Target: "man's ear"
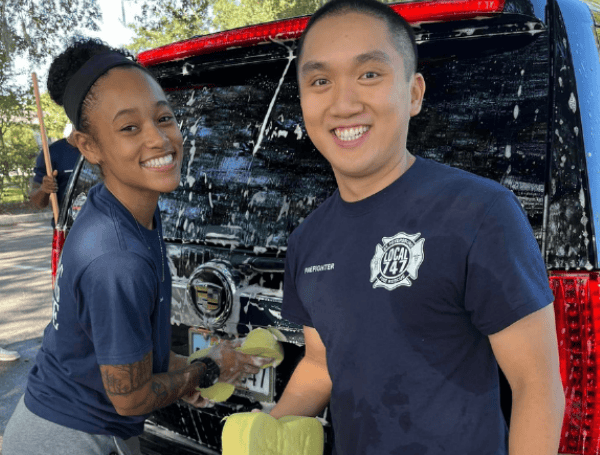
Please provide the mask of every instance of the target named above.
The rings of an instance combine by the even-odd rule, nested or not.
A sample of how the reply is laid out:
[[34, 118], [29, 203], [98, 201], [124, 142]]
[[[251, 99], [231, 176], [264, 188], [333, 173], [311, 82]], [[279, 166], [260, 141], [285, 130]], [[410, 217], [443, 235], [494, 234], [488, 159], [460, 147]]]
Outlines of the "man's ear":
[[423, 99], [426, 87], [424, 79], [421, 73], [416, 73], [412, 76], [410, 89], [411, 97], [411, 101], [410, 116], [413, 117], [420, 113]]
[[98, 165], [101, 164], [101, 155], [97, 144], [90, 134], [85, 133], [75, 130], [71, 134], [69, 138], [69, 143], [77, 148], [80, 152], [86, 159], [89, 163]]

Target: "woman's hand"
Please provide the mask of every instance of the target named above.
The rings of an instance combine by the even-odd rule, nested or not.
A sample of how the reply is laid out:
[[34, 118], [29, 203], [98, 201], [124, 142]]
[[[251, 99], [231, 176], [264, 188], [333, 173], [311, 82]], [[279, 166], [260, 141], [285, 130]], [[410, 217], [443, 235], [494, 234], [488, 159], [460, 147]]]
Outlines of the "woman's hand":
[[247, 377], [260, 371], [260, 367], [272, 362], [274, 359], [248, 355], [234, 349], [242, 345], [243, 339], [239, 339], [232, 341], [224, 341], [212, 347], [207, 356], [214, 360], [220, 368], [220, 373], [219, 382], [223, 382], [240, 385], [242, 380]]
[[210, 405], [210, 400], [202, 397], [201, 392], [195, 391], [182, 395], [181, 399], [186, 402], [197, 408], [202, 408], [206, 407]]

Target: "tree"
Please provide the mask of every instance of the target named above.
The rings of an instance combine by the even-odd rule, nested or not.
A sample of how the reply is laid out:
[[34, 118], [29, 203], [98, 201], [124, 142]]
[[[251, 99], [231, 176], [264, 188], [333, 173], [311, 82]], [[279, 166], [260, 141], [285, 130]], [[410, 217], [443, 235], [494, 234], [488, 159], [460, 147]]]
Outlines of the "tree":
[[21, 124], [12, 124], [5, 135], [5, 140], [6, 162], [9, 166], [6, 166], [7, 174], [5, 174], [5, 184], [18, 188], [21, 192], [23, 200], [27, 200], [29, 192], [31, 175], [38, 152], [38, 148], [31, 125]]
[[[35, 123], [35, 105], [31, 89], [28, 83], [26, 88], [18, 86], [16, 76], [30, 72], [28, 66], [33, 67], [41, 65], [62, 48], [68, 38], [81, 34], [84, 29], [98, 31], [97, 23], [101, 18], [101, 14], [96, 0], [0, 0], [0, 199], [7, 184], [19, 187], [25, 198], [28, 191], [29, 173], [33, 167], [38, 148], [33, 132], [39, 128]], [[48, 113], [47, 120], [50, 137], [61, 137], [65, 118], [56, 112], [59, 108], [52, 103], [47, 96], [43, 99], [44, 109]], [[15, 69], [17, 61], [21, 68]]]
[[303, 15], [312, 13], [319, 7], [319, 0], [263, 0], [259, 1], [253, 0], [216, 0], [213, 6], [214, 20], [214, 26], [219, 30], [223, 30], [241, 27], [259, 23], [267, 22], [288, 17]]
[[130, 26], [138, 35], [134, 40], [133, 44], [126, 47], [134, 52], [138, 52], [195, 36], [290, 17], [312, 14], [325, 0], [168, 0], [161, 2], [154, 0], [139, 0], [142, 4], [142, 14], [136, 17], [136, 23]]
[[600, 0], [584, 0], [588, 5], [592, 11], [596, 24], [596, 31], [599, 39], [600, 41]]
[[38, 63], [46, 60], [50, 55], [54, 55], [59, 46], [63, 44], [64, 39], [81, 33], [83, 29], [98, 30], [97, 22], [102, 18], [97, 2], [93, 0], [1, 0], [0, 5], [0, 61], [10, 62], [19, 56], [25, 58], [28, 62]]
[[44, 114], [44, 124], [49, 140], [52, 139], [56, 140], [62, 138], [65, 127], [70, 122], [65, 113], [63, 108], [55, 103], [50, 97], [49, 92], [41, 93], [41, 103]]
[[0, 96], [0, 202], [5, 189], [6, 185], [17, 186], [26, 198], [30, 171], [33, 167], [34, 161], [37, 154], [37, 147], [32, 126], [35, 115], [32, 106], [32, 95], [31, 90], [27, 91], [14, 89], [8, 94]]
[[136, 53], [148, 49], [160, 46], [195, 36], [209, 33], [209, 0], [166, 0], [162, 1], [148, 0], [143, 0], [141, 15], [136, 17], [136, 23], [128, 26], [135, 31], [137, 36], [131, 45], [126, 47]]

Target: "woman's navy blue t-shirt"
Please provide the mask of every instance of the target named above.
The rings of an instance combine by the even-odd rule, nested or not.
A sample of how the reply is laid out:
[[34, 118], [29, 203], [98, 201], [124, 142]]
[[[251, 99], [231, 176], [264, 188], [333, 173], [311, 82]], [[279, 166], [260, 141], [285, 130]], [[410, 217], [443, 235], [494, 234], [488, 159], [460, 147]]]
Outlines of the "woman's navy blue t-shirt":
[[288, 246], [284, 284], [283, 316], [291, 321], [316, 329], [326, 347], [328, 368], [333, 384], [330, 406], [338, 455], [507, 455], [507, 427], [500, 408], [497, 366], [488, 337], [554, 301], [540, 251], [520, 202], [510, 191], [492, 181], [418, 157], [412, 167], [393, 184], [371, 197], [355, 203], [344, 202], [336, 191], [293, 232]]
[[[43, 418], [61, 425], [88, 433], [114, 435], [125, 439], [142, 433], [144, 420], [149, 416], [120, 416], [106, 395], [101, 378], [99, 365], [129, 364], [139, 361], [152, 350], [154, 374], [166, 372], [169, 364], [171, 332], [170, 321], [171, 279], [161, 233], [162, 229], [158, 207], [154, 215], [154, 229], [150, 230], [138, 225], [132, 216], [101, 183], [90, 189], [87, 200], [72, 227], [65, 243], [57, 273], [57, 279], [53, 294], [53, 319], [45, 330], [42, 345], [28, 379], [24, 402], [29, 410]], [[165, 268], [163, 281], [163, 263]]]

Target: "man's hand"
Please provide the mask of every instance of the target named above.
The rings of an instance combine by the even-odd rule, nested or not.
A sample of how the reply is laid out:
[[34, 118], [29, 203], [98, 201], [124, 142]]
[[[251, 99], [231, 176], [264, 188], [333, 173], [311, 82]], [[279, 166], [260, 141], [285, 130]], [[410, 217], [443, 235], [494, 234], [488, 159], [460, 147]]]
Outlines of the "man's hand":
[[58, 189], [58, 185], [56, 181], [56, 178], [58, 174], [58, 170], [54, 170], [52, 176], [45, 175], [43, 179], [40, 189], [46, 194], [57, 193]]
[[41, 184], [37, 182], [32, 182], [32, 185], [30, 193], [30, 200], [37, 208], [42, 209], [48, 206], [50, 199], [50, 194], [58, 192], [58, 186], [56, 179], [59, 171], [54, 170], [52, 176], [44, 176]]

